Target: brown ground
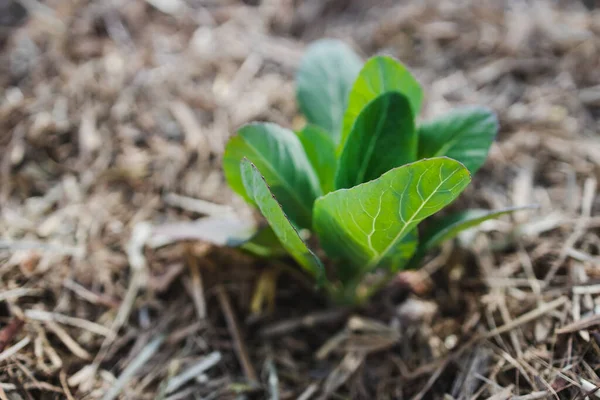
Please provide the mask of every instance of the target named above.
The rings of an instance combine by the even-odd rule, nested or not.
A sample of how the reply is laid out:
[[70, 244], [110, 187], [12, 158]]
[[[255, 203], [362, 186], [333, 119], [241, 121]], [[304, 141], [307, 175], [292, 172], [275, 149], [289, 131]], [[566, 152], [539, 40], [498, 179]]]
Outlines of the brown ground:
[[[597, 183], [600, 165], [600, 11], [589, 11], [578, 1], [515, 1], [267, 0], [111, 1], [55, 0], [44, 3], [28, 0], [28, 23], [15, 30], [7, 11], [2, 11], [0, 35], [6, 38], [0, 64], [0, 399], [323, 399], [473, 399], [525, 399], [598, 397], [600, 358], [600, 250]], [[148, 226], [195, 219], [224, 209], [192, 202], [178, 203], [175, 194], [242, 209], [224, 184], [219, 162], [225, 141], [239, 125], [252, 120], [271, 120], [286, 126], [296, 122], [293, 75], [306, 42], [324, 36], [344, 38], [366, 57], [380, 51], [392, 54], [413, 68], [429, 96], [425, 115], [435, 115], [457, 104], [483, 104], [498, 111], [502, 129], [488, 162], [459, 204], [492, 208], [539, 203], [540, 209], [487, 224], [461, 248], [447, 247], [418, 273], [402, 277], [360, 311], [334, 309], [286, 272], [279, 276], [275, 311], [251, 316], [250, 299], [261, 272], [278, 270], [274, 263], [200, 243], [178, 243], [159, 248], [144, 247]]]

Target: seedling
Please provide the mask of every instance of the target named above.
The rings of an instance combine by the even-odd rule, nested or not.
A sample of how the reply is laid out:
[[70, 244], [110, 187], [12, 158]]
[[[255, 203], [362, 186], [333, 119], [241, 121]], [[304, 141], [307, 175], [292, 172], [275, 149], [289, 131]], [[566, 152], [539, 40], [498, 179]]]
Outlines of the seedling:
[[[484, 163], [498, 129], [497, 119], [491, 110], [481, 107], [463, 107], [430, 121], [417, 122], [423, 98], [422, 87], [405, 66], [391, 57], [375, 56], [362, 65], [359, 57], [346, 45], [334, 40], [321, 40], [311, 46], [304, 57], [297, 76], [297, 100], [308, 124], [296, 132], [271, 123], [253, 123], [242, 127], [226, 146], [223, 162], [226, 179], [233, 190], [261, 211], [270, 227], [263, 236], [273, 233], [283, 247], [311, 277], [338, 302], [355, 304], [365, 299], [401, 269], [418, 267], [427, 252], [466, 229], [514, 210], [510, 209], [492, 212], [474, 209], [430, 222], [426, 231], [419, 232], [419, 224], [453, 202], [471, 182], [471, 177]], [[319, 244], [311, 249], [300, 233], [306, 233]], [[323, 262], [316, 254], [326, 255]]]

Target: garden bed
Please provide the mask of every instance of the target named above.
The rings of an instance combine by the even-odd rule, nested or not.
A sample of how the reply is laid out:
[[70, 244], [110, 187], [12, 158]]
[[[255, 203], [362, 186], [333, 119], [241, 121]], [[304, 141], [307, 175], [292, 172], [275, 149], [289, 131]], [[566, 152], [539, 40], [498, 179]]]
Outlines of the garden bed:
[[[29, 16], [22, 26], [1, 20], [6, 37], [0, 58], [0, 350], [0, 399], [205, 398], [331, 399], [412, 398], [570, 399], [595, 393], [598, 385], [600, 264], [598, 173], [600, 169], [600, 13], [577, 2], [419, 1], [163, 1], [72, 2], [28, 2]], [[436, 116], [460, 104], [484, 104], [498, 113], [501, 131], [487, 161], [457, 204], [491, 209], [538, 204], [539, 208], [488, 222], [461, 246], [446, 246], [417, 271], [401, 275], [361, 309], [332, 308], [303, 281], [279, 267], [291, 260], [258, 259], [234, 250], [198, 242], [181, 242], [158, 248], [146, 246], [150, 227], [231, 212], [251, 212], [226, 186], [220, 165], [225, 143], [240, 125], [257, 119], [291, 127], [301, 126], [295, 99], [294, 75], [306, 44], [321, 37], [341, 38], [366, 58], [379, 52], [393, 55], [410, 67], [426, 90], [424, 117]], [[252, 295], [263, 271], [278, 273], [275, 303], [258, 314], [252, 314]]]

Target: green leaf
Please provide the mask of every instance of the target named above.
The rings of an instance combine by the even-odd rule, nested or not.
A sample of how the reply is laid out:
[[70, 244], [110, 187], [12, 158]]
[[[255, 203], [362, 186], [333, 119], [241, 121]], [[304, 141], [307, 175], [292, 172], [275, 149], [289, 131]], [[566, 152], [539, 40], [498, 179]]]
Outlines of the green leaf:
[[331, 258], [344, 258], [356, 270], [370, 271], [378, 266], [394, 270], [403, 266], [412, 253], [408, 254], [409, 249], [414, 249], [414, 243], [407, 244], [405, 239], [423, 219], [435, 213], [454, 201], [470, 182], [470, 176], [467, 169], [457, 161], [445, 157], [422, 160], [390, 170], [377, 179], [349, 189], [342, 189], [316, 199], [314, 211], [314, 226], [323, 248]]
[[312, 208], [315, 198], [321, 194], [318, 179], [297, 136], [291, 131], [270, 123], [255, 123], [244, 126], [239, 130], [237, 135], [231, 138], [226, 147], [223, 162], [225, 176], [232, 190], [245, 198], [249, 203], [254, 204], [251, 196], [246, 191], [243, 184], [240, 168], [241, 161], [245, 156], [260, 169], [274, 194], [278, 199], [286, 213], [293, 222], [302, 227], [310, 227], [312, 223]]
[[261, 229], [251, 238], [240, 246], [240, 248], [260, 257], [279, 257], [285, 255], [286, 251], [281, 244], [273, 229], [269, 226], [266, 227]]
[[468, 106], [456, 109], [445, 115], [422, 124], [419, 129], [419, 158], [446, 156], [457, 160], [464, 164], [469, 170], [473, 174], [483, 165], [487, 157], [490, 147], [496, 136], [498, 129], [498, 123], [495, 114], [489, 109], [481, 107]]
[[405, 66], [393, 58], [386, 56], [376, 56], [367, 61], [360, 72], [358, 77], [354, 83], [348, 99], [348, 104], [343, 121], [343, 129], [340, 144], [338, 147], [338, 152], [342, 150], [356, 120], [367, 104], [381, 94], [388, 92], [399, 92], [405, 95], [410, 102], [414, 117], [419, 114], [423, 97], [422, 89], [419, 83]]
[[321, 189], [324, 194], [331, 192], [334, 188], [334, 179], [337, 166], [337, 160], [335, 146], [330, 136], [322, 129], [314, 125], [307, 125], [304, 129], [298, 132], [297, 134], [302, 144], [310, 162], [317, 175], [320, 182]]
[[297, 77], [297, 99], [301, 110], [309, 122], [326, 130], [331, 136], [334, 143], [338, 143], [349, 92], [362, 65], [362, 61], [349, 46], [340, 41], [331, 39], [323, 39], [316, 42], [309, 47], [301, 62]]
[[281, 205], [280, 205], [271, 191], [265, 179], [255, 165], [245, 157], [241, 163], [240, 167], [243, 183], [247, 193], [253, 201], [257, 205], [278, 238], [282, 245], [290, 254], [306, 271], [319, 280], [323, 278], [324, 269], [317, 257], [313, 254], [300, 237], [298, 233], [288, 219]]
[[377, 178], [391, 169], [415, 161], [417, 156], [417, 137], [414, 122], [414, 118], [407, 97], [397, 92], [389, 92], [377, 97], [365, 107], [356, 120], [345, 146], [340, 156], [339, 166], [336, 178], [336, 188], [350, 188], [357, 185]]
[[526, 209], [532, 209], [531, 205], [524, 207], [516, 207], [508, 208], [496, 211], [492, 211], [479, 209], [473, 209], [455, 213], [446, 216], [436, 221], [431, 221], [432, 225], [423, 234], [419, 249], [423, 251], [426, 251], [438, 246], [443, 242], [455, 238], [460, 232], [476, 226], [488, 220], [497, 218], [503, 215]]

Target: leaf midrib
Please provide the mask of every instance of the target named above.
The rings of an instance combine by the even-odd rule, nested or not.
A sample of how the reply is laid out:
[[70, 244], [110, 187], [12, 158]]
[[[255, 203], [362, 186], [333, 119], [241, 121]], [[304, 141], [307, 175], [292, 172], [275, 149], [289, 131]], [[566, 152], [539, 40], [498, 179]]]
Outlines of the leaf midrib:
[[[382, 127], [387, 119], [387, 116], [389, 112], [389, 108], [390, 100], [389, 96], [385, 96], [385, 101], [384, 108], [385, 112], [380, 113], [375, 132], [375, 135], [372, 135], [369, 141], [369, 145], [367, 149], [366, 154], [360, 166], [358, 173], [354, 182], [354, 186], [363, 182], [366, 171], [370, 163], [372, 155], [378, 140], [381, 135]], [[358, 123], [353, 126], [357, 127]], [[349, 138], [351, 137], [352, 133], [350, 133]]]
[[[289, 220], [281, 204], [279, 203], [270, 189], [266, 180], [255, 165], [250, 162], [252, 172], [253, 186], [254, 192], [258, 186], [255, 183], [258, 179], [259, 183], [259, 189], [265, 189], [267, 193], [266, 194], [271, 197], [274, 202], [273, 207], [277, 207], [281, 211], [282, 215], [276, 215], [276, 217], [283, 217], [285, 221], [282, 224], [288, 223], [290, 228], [293, 232], [293, 239], [288, 241], [287, 238], [288, 233], [287, 229], [282, 229], [282, 235], [284, 236], [281, 240], [282, 243], [289, 244], [291, 249], [290, 253], [297, 253], [294, 257], [299, 264], [314, 275], [316, 278], [321, 272], [322, 266], [319, 260], [302, 239], [297, 230]], [[264, 186], [260, 185], [261, 182]]]
[[412, 215], [400, 231], [385, 249], [380, 253], [379, 257], [375, 258], [370, 262], [368, 267], [371, 268], [379, 264], [383, 258], [385, 254], [389, 252], [391, 248], [395, 246], [396, 242], [402, 239], [407, 227], [412, 224], [416, 217], [423, 208], [443, 184], [453, 176], [460, 169], [455, 169], [452, 173], [439, 183], [435, 189], [419, 207]]
[[244, 140], [249, 147], [258, 156], [272, 173], [272, 174], [276, 176], [285, 188], [290, 192], [292, 196], [298, 204], [307, 214], [309, 217], [311, 214], [311, 210], [306, 206], [302, 200], [285, 179], [283, 179], [283, 176], [279, 174], [262, 154], [258, 150], [251, 142], [244, 138]]
[[[369, 76], [362, 76], [365, 87], [371, 91], [370, 95], [374, 95], [368, 101], [363, 101], [360, 107], [356, 107], [357, 99], [352, 104], [351, 100], [353, 99], [352, 93], [354, 92], [360, 78], [361, 78], [360, 73], [352, 88], [348, 98], [347, 111], [343, 117], [342, 126], [343, 131], [341, 137], [342, 137], [337, 151], [343, 152], [344, 149], [352, 131], [360, 115], [360, 110], [364, 109], [372, 101], [377, 98], [378, 92], [380, 96], [388, 92], [387, 86], [387, 82], [383, 73], [384, 62], [382, 58], [378, 58], [376, 64], [378, 76], [383, 90], [375, 90], [373, 83]], [[363, 99], [367, 96], [363, 95]], [[352, 121], [352, 123], [348, 123], [348, 121]], [[348, 112], [349, 109], [352, 112]]]

